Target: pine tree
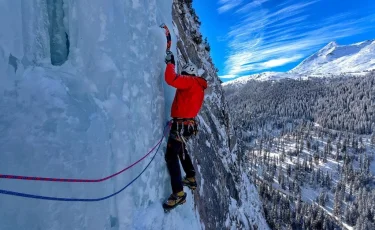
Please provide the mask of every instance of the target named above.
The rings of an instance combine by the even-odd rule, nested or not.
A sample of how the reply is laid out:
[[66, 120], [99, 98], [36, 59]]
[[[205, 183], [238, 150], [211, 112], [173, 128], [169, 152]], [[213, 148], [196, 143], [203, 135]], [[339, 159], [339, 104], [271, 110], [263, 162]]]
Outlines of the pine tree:
[[341, 218], [342, 201], [341, 192], [341, 186], [339, 182], [336, 187], [335, 193], [334, 196], [334, 209], [333, 211], [334, 215], [340, 218]]
[[323, 193], [322, 191], [318, 197], [318, 201], [319, 205], [323, 206], [323, 208], [326, 204], [328, 198], [327, 197], [327, 193], [323, 191]]

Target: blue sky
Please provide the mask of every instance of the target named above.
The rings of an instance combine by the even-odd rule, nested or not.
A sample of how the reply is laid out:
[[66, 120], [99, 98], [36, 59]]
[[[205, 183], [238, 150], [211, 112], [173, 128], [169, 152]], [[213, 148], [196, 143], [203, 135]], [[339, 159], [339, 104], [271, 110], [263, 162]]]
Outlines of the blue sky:
[[224, 82], [243, 76], [268, 71], [287, 71], [293, 68], [305, 58], [319, 50], [331, 41], [335, 41], [342, 45], [349, 44], [375, 38], [375, 0], [194, 0], [193, 5], [202, 23], [201, 30], [203, 36], [207, 37], [211, 47], [211, 54], [215, 64], [219, 69], [219, 75]]

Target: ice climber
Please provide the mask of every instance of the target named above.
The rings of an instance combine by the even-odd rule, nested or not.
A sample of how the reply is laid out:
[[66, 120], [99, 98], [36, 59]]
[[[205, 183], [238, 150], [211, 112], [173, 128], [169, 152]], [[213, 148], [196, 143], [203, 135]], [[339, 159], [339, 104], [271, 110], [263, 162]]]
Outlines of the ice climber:
[[[186, 202], [186, 194], [183, 190], [183, 186], [186, 186], [193, 190], [195, 190], [197, 186], [195, 175], [195, 170], [191, 159], [186, 148], [186, 142], [192, 135], [196, 135], [198, 126], [195, 118], [200, 110], [204, 100], [204, 91], [207, 87], [207, 83], [206, 80], [198, 76], [198, 69], [194, 64], [189, 63], [184, 66], [180, 74], [176, 74], [175, 69], [175, 62], [173, 53], [169, 50], [165, 59], [167, 65], [165, 73], [165, 81], [171, 86], [177, 88], [171, 110], [172, 123], [166, 150], [165, 157], [171, 180], [171, 184], [173, 192], [163, 206], [164, 210], [169, 210]], [[182, 179], [179, 162], [179, 160], [186, 174], [186, 176]]]

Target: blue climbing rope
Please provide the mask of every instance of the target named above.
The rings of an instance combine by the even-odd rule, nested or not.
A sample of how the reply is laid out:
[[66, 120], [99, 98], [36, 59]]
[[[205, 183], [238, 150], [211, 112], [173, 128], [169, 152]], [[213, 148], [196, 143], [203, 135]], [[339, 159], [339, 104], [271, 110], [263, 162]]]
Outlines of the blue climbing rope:
[[[162, 141], [161, 141], [155, 153], [150, 161], [147, 165], [141, 172], [138, 176], [137, 176], [120, 190], [114, 193], [104, 197], [98, 198], [85, 199], [81, 198], [71, 198], [53, 197], [43, 196], [18, 192], [5, 190], [0, 190], [0, 194], [8, 195], [13, 196], [28, 198], [42, 200], [58, 201], [73, 202], [96, 202], [105, 200], [117, 195], [123, 191], [136, 181], [147, 169], [155, 158], [157, 154], [162, 143]], [[168, 126], [168, 125], [164, 128], [162, 140], [164, 139], [164, 135], [165, 131]]]

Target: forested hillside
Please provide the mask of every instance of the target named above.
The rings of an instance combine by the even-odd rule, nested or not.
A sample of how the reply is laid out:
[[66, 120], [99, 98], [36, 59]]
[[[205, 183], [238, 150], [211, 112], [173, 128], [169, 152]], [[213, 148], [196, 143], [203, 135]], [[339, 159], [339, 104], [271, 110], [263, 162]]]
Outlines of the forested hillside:
[[276, 229], [290, 228], [295, 229], [375, 229], [375, 215], [375, 176], [375, 165], [374, 161], [375, 145], [375, 73], [362, 77], [350, 77], [313, 79], [300, 81], [288, 79], [277, 81], [250, 81], [242, 86], [230, 85], [225, 87], [236, 132], [242, 141], [241, 145], [247, 150], [248, 173], [257, 185], [263, 204], [267, 220], [271, 228]]

